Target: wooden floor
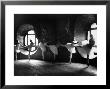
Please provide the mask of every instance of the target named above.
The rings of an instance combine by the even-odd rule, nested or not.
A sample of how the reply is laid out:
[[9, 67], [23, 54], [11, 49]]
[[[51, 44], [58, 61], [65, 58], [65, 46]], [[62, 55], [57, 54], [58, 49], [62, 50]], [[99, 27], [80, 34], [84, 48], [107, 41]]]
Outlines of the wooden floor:
[[95, 67], [91, 66], [89, 66], [88, 69], [86, 64], [76, 63], [70, 63], [72, 64], [68, 63], [56, 63], [46, 62], [44, 61], [31, 59], [30, 61], [27, 59], [23, 59], [25, 60], [19, 60], [14, 62], [14, 75], [17, 76], [95, 76], [97, 75], [97, 71]]

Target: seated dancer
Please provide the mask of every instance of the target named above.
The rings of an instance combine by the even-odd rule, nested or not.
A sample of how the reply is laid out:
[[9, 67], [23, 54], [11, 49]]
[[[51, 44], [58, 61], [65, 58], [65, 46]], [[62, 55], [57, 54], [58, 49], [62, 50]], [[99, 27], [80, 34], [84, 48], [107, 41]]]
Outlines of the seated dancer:
[[28, 45], [28, 49], [29, 53], [28, 56], [30, 62], [30, 53], [32, 48], [34, 44], [31, 39], [30, 41], [30, 45]]

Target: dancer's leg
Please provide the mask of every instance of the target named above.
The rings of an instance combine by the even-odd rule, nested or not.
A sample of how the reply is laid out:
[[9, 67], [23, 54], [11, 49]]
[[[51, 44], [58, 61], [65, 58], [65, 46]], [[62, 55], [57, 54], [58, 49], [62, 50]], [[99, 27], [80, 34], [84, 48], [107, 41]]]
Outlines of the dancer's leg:
[[17, 60], [17, 51], [16, 53], [16, 62]]
[[42, 58], [44, 61], [44, 51], [42, 51]]
[[30, 50], [28, 56], [30, 62]]
[[89, 67], [89, 54], [87, 54], [87, 64]]
[[54, 63], [55, 61], [56, 55], [54, 53]]
[[72, 55], [72, 53], [70, 53], [70, 59], [69, 63], [71, 63]]

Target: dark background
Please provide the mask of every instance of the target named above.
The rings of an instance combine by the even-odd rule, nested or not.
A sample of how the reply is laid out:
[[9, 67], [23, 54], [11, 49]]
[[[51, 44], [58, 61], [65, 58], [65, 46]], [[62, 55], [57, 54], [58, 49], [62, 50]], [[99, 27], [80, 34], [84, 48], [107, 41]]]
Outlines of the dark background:
[[[97, 22], [97, 15], [95, 14], [96, 15], [86, 14], [87, 15], [81, 14], [15, 14], [14, 17], [14, 24], [15, 38], [16, 40], [16, 34], [20, 26], [24, 24], [30, 24], [34, 26], [34, 29], [36, 33], [38, 39], [41, 39], [41, 34], [42, 30], [40, 29], [44, 28], [46, 29], [48, 37], [47, 36], [47, 41], [60, 40], [62, 42], [66, 43], [72, 40], [73, 40], [75, 31], [76, 29], [78, 33], [82, 32], [82, 30], [89, 30], [90, 26], [93, 22]], [[73, 35], [68, 35], [65, 29], [65, 27], [66, 27], [68, 23], [70, 23], [69, 27], [70, 33]]]
[[[14, 17], [14, 38], [16, 41], [17, 32], [19, 32], [19, 30], [23, 33], [24, 33], [25, 29], [21, 30], [20, 27], [24, 24], [31, 24], [33, 26], [37, 36], [38, 40], [42, 40], [42, 28], [45, 28], [47, 33], [47, 37], [43, 36], [45, 37], [47, 42], [50, 41], [52, 42], [49, 44], [55, 44], [59, 41], [63, 44], [67, 44], [65, 43], [73, 41], [76, 36], [77, 41], [82, 41], [87, 39], [87, 33], [89, 29], [90, 31], [91, 25], [91, 24], [96, 23], [97, 23], [97, 15], [95, 14], [15, 14]], [[65, 47], [59, 47], [58, 50], [58, 54], [60, 54], [56, 57], [56, 61], [64, 62], [68, 62], [69, 61], [69, 57], [70, 53], [68, 51]], [[77, 62], [86, 63], [86, 60], [83, 58], [81, 57], [76, 48], [77, 53], [73, 55], [72, 61]], [[50, 61], [53, 59], [53, 55], [52, 52], [48, 49], [49, 50], [45, 52], [45, 60]], [[33, 59], [37, 59], [38, 60], [42, 58], [41, 54], [41, 50], [39, 48], [38, 51], [30, 57]], [[18, 59], [27, 59], [28, 57], [27, 55], [23, 55], [21, 52], [19, 55], [20, 58]], [[66, 32], [66, 28], [70, 28], [69, 29], [69, 33]], [[96, 59], [95, 62], [94, 62], [96, 67]], [[69, 23], [69, 27], [68, 26]]]

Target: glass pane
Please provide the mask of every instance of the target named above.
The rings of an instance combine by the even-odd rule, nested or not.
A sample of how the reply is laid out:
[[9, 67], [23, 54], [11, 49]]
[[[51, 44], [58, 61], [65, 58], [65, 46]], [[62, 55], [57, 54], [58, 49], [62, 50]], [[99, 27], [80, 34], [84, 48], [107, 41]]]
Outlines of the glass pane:
[[35, 34], [34, 30], [30, 30], [32, 31], [28, 31], [28, 34]]
[[25, 44], [27, 47], [27, 34], [25, 37]]
[[[25, 37], [25, 43], [26, 47], [28, 45], [30, 45], [31, 41], [30, 43], [30, 39], [34, 44], [33, 46], [38, 46], [38, 40], [35, 35], [35, 33], [32, 29], [31, 31], [29, 31], [27, 35]], [[33, 47], [32, 46], [31, 51], [35, 50], [35, 47]]]
[[30, 41], [31, 39], [34, 44], [35, 46], [35, 35], [28, 35], [28, 44], [29, 46], [31, 42]]
[[38, 39], [36, 37], [36, 46], [38, 46]]
[[90, 39], [90, 31], [88, 31], [88, 42]]
[[91, 28], [96, 28], [97, 27], [96, 23], [93, 23], [91, 26]]
[[97, 30], [91, 30], [91, 34], [92, 34], [95, 41], [95, 45], [97, 45]]

